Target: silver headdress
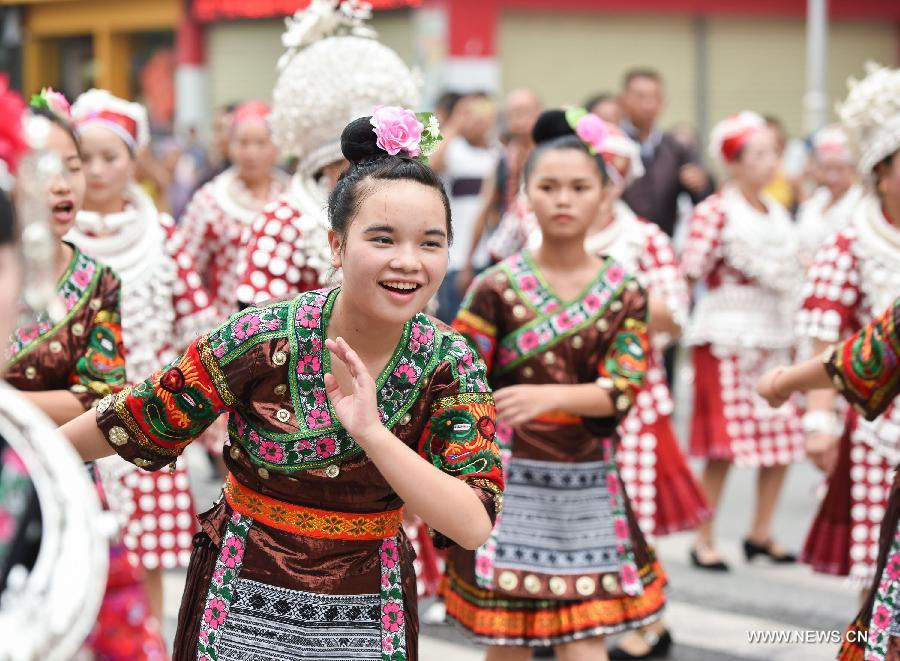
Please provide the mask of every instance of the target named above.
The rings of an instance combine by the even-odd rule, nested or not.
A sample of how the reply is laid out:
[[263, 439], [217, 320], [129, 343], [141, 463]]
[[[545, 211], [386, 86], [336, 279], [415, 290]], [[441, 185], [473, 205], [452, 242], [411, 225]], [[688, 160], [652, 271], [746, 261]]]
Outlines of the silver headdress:
[[375, 32], [363, 22], [370, 16], [370, 6], [356, 1], [313, 0], [308, 8], [285, 20], [287, 29], [282, 38], [287, 51], [278, 62], [279, 76], [273, 92], [272, 124], [274, 140], [283, 154], [298, 158], [297, 175], [310, 178], [325, 165], [341, 159], [340, 136], [343, 129], [353, 119], [370, 114], [378, 105], [417, 106], [420, 86], [418, 78], [393, 50], [377, 41]]
[[867, 76], [860, 81], [852, 78], [848, 81], [849, 93], [844, 102], [838, 106], [837, 111], [857, 158], [857, 170], [865, 177], [870, 177], [875, 166], [884, 159], [900, 149], [900, 70], [883, 67], [873, 62], [867, 62], [866, 67]]

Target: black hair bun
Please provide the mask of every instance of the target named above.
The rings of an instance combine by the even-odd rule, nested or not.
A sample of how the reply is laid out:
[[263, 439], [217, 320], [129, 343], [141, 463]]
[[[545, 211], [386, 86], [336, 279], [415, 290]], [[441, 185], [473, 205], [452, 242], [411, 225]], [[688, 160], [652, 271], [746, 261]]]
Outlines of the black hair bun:
[[575, 135], [575, 131], [571, 127], [566, 118], [566, 114], [564, 110], [556, 109], [543, 111], [535, 123], [532, 130], [532, 138], [535, 144], [539, 144], [553, 140], [562, 137]]
[[365, 116], [352, 121], [344, 129], [341, 135], [341, 150], [345, 158], [352, 164], [374, 159], [387, 154], [376, 145], [377, 137], [370, 121], [372, 116]]

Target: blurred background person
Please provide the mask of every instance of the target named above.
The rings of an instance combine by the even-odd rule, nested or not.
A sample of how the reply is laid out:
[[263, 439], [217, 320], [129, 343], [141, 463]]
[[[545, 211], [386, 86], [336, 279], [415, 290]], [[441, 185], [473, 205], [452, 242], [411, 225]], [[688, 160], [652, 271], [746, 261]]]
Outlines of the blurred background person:
[[776, 144], [779, 162], [774, 179], [765, 189], [766, 194], [773, 198], [793, 215], [797, 212], [798, 206], [804, 199], [803, 183], [806, 161], [806, 150], [801, 141], [792, 139], [788, 134], [783, 122], [777, 117], [771, 115], [767, 115], [763, 117], [776, 138]]
[[[469, 254], [478, 214], [482, 206], [480, 195], [484, 181], [489, 178], [496, 167], [498, 156], [496, 137], [497, 110], [494, 103], [485, 93], [477, 92], [465, 96], [459, 100], [449, 118], [442, 127], [444, 138], [429, 159], [430, 166], [443, 177], [450, 201], [454, 228], [454, 241], [450, 249], [450, 267], [438, 293], [438, 317], [447, 322], [452, 321], [461, 302], [463, 293], [458, 285], [458, 276], [469, 264]], [[474, 270], [479, 270], [487, 266], [489, 260], [486, 247], [482, 241], [471, 261]]]
[[837, 124], [819, 130], [812, 139], [811, 173], [816, 186], [811, 196], [800, 206], [797, 219], [801, 246], [801, 257], [806, 267], [810, 266], [816, 253], [823, 242], [846, 225], [850, 220], [853, 211], [863, 195], [864, 190], [857, 177], [854, 159], [844, 130]]
[[207, 156], [206, 167], [195, 186], [195, 190], [200, 188], [217, 176], [230, 168], [232, 164], [228, 149], [231, 138], [231, 128], [235, 111], [240, 104], [236, 103], [231, 103], [217, 109], [213, 115], [212, 130]]
[[622, 120], [622, 109], [615, 94], [607, 92], [602, 92], [591, 97], [585, 102], [584, 107], [591, 113], [595, 114], [608, 123], [615, 125], [619, 125]]
[[701, 164], [696, 153], [657, 127], [657, 120], [665, 105], [663, 83], [660, 74], [651, 68], [632, 69], [625, 74], [619, 101], [623, 116], [621, 126], [631, 138], [639, 143], [645, 174], [629, 186], [622, 198], [638, 215], [656, 223], [669, 237], [673, 236], [678, 213], [678, 197], [683, 192], [688, 193], [695, 205], [714, 191], [713, 181]]
[[[170, 215], [159, 212], [148, 195], [135, 181], [135, 154], [147, 148], [150, 137], [145, 107], [114, 96], [104, 90], [92, 89], [78, 97], [72, 107], [72, 116], [81, 144], [82, 160], [87, 183], [84, 204], [65, 238], [110, 268], [120, 277], [122, 289], [120, 305], [127, 381], [165, 366], [197, 333], [215, 321], [211, 318], [201, 321], [207, 304], [206, 293], [197, 289], [201, 278], [190, 269], [180, 269], [166, 247], [175, 226]], [[150, 474], [117, 459], [98, 463], [111, 497], [110, 506], [120, 515], [126, 547], [144, 569], [145, 585], [154, 616], [162, 622], [163, 608], [163, 569], [187, 568], [196, 526], [194, 507], [184, 461], [173, 463], [171, 472]]]
[[[757, 468], [755, 515], [742, 545], [747, 561], [763, 555], [778, 563], [792, 563], [796, 559], [772, 538], [771, 525], [788, 466], [805, 458], [799, 414], [791, 402], [778, 410], [757, 406], [756, 382], [769, 367], [789, 361], [794, 344], [792, 318], [802, 272], [799, 262], [796, 228], [783, 207], [763, 192], [778, 168], [776, 137], [760, 115], [746, 111], [720, 121], [710, 135], [710, 153], [729, 172], [730, 179], [720, 192], [698, 205], [690, 221], [690, 231], [682, 257], [682, 267], [691, 284], [702, 282], [708, 290], [696, 304], [683, 340], [692, 350], [694, 373], [694, 408], [691, 421], [691, 453], [706, 460], [701, 478], [709, 505], [717, 509], [731, 465]], [[715, 545], [712, 520], [701, 523], [690, 555], [695, 568], [723, 571], [729, 569]]]
[[[814, 356], [862, 329], [892, 304], [900, 291], [900, 94], [900, 70], [870, 66], [865, 79], [854, 84], [838, 112], [853, 149], [858, 175], [867, 181], [867, 189], [851, 213], [851, 219], [819, 248], [807, 273], [802, 293], [802, 307], [797, 317], [797, 332], [805, 342], [811, 342]], [[888, 505], [893, 473], [900, 459], [900, 406], [889, 406], [876, 421], [864, 420], [857, 408], [846, 409], [830, 389], [809, 391], [807, 411], [803, 418], [807, 456], [828, 478], [828, 488], [809, 531], [801, 556], [816, 572], [850, 577], [853, 585], [861, 590], [874, 578], [878, 556], [879, 523]], [[868, 378], [874, 379], [885, 365], [898, 369], [884, 353], [866, 354], [863, 365]]]
[[[505, 132], [503, 138], [504, 146], [494, 172], [483, 184], [481, 194], [481, 206], [475, 221], [466, 263], [457, 277], [457, 288], [463, 294], [477, 271], [474, 262], [486, 231], [491, 233], [513, 207], [521, 188], [523, 167], [533, 148], [531, 131], [542, 109], [541, 99], [532, 89], [522, 88], [510, 92], [505, 100], [504, 113]], [[516, 216], [509, 216], [515, 221]]]

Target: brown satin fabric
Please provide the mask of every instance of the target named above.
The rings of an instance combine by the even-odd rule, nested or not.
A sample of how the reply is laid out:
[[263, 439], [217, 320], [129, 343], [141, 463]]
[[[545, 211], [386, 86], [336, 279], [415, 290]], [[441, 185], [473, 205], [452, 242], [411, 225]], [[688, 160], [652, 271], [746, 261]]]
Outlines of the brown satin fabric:
[[[314, 538], [288, 533], [255, 520], [248, 534], [240, 577], [295, 590], [337, 595], [371, 594], [380, 592], [380, 540], [342, 540]], [[357, 513], [382, 512], [399, 508], [403, 503], [365, 454], [335, 464], [340, 468], [337, 477], [329, 478], [325, 468], [288, 473], [253, 465], [243, 446], [249, 439], [232, 439], [224, 454], [225, 462], [234, 479], [260, 494], [298, 505], [334, 511]], [[272, 359], [276, 351], [290, 352], [287, 340], [270, 340], [254, 347], [223, 369], [240, 411], [260, 429], [285, 433], [295, 431], [290, 422], [282, 423], [274, 415], [280, 409], [293, 410], [290, 393], [275, 395], [275, 386], [289, 383], [290, 360], [278, 367]], [[213, 568], [218, 554], [202, 543], [194, 549], [180, 612], [174, 659], [192, 661], [196, 656], [197, 637]], [[393, 426], [392, 432], [409, 447], [418, 450], [430, 413], [430, 403], [459, 389], [448, 362], [438, 367], [409, 411], [409, 424]], [[399, 548], [407, 632], [408, 660], [417, 660], [418, 621], [413, 549], [401, 528]], [[233, 510], [222, 497], [216, 505], [199, 517], [202, 531], [213, 546], [219, 545]], [[126, 444], [114, 448], [124, 458], [146, 457], [161, 460], [130, 438]], [[98, 425], [108, 434], [110, 426], [121, 424], [112, 407], [98, 416]], [[495, 515], [493, 493], [472, 485], [492, 519]], [[436, 542], [447, 545], [447, 540], [437, 536]]]
[[[508, 386], [527, 384], [551, 384], [570, 385], [594, 382], [599, 377], [598, 369], [612, 343], [622, 321], [628, 314], [645, 308], [646, 303], [643, 291], [625, 289], [619, 299], [623, 305], [618, 311], [608, 310], [603, 317], [607, 328], [601, 331], [595, 323], [561, 340], [509, 371], [503, 372], [495, 362], [489, 375], [491, 386], [495, 391]], [[614, 437], [616, 424], [623, 416], [624, 412], [615, 417], [591, 419], [580, 425], [563, 425], [533, 420], [514, 428], [513, 453], [515, 457], [570, 463], [603, 460], [602, 446], [604, 438]], [[509, 300], [506, 291], [512, 291], [505, 275], [487, 277], [482, 286], [488, 289], [488, 293], [476, 295], [470, 306], [471, 312], [496, 326], [498, 340], [533, 321], [536, 315], [519, 299]], [[523, 316], [516, 316], [515, 309], [526, 310]]]
[[[71, 378], [75, 371], [77, 361], [87, 352], [89, 332], [97, 312], [89, 303], [94, 300], [100, 300], [106, 308], [113, 299], [117, 307], [120, 287], [118, 278], [108, 269], [104, 268], [96, 288], [85, 293], [87, 301], [76, 313], [54, 332], [47, 333], [30, 346], [20, 360], [6, 369], [5, 378], [14, 388], [32, 392], [69, 389], [72, 385]], [[86, 410], [92, 406], [96, 398], [91, 392], [73, 392]], [[79, 323], [84, 331], [77, 336], [72, 329]], [[50, 349], [54, 341], [60, 343], [60, 350], [55, 352]], [[28, 378], [29, 368], [34, 369], [33, 378]]]
[[[379, 540], [358, 541], [318, 539], [298, 536], [272, 528], [255, 521], [249, 530], [240, 578], [253, 580], [294, 590], [336, 595], [371, 594], [378, 592], [380, 583]], [[201, 546], [194, 548], [178, 619], [179, 625], [174, 648], [174, 661], [191, 661], [196, 658], [196, 646], [207, 592], [218, 553]], [[413, 565], [414, 551], [401, 528], [399, 549], [404, 598], [404, 611], [407, 628], [408, 660], [417, 660], [418, 625], [415, 574]], [[232, 511], [223, 498], [212, 509], [200, 515], [201, 530], [218, 549]]]

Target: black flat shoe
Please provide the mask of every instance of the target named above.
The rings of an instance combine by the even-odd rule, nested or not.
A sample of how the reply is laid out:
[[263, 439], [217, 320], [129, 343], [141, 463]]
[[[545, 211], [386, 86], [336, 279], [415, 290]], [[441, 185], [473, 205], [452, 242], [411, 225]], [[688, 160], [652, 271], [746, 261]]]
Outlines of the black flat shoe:
[[729, 566], [721, 560], [710, 562], [705, 562], [701, 561], [697, 553], [696, 549], [691, 549], [690, 554], [691, 561], [693, 566], [700, 569], [711, 571], [726, 572], [730, 570]]
[[618, 647], [612, 649], [609, 653], [609, 660], [616, 661], [640, 659], [650, 659], [667, 658], [671, 650], [673, 644], [673, 640], [668, 630], [664, 630], [660, 636], [654, 632], [642, 632], [641, 635], [650, 647], [649, 651], [642, 655], [633, 655], [625, 651]]
[[786, 552], [779, 554], [773, 553], [771, 549], [772, 544], [771, 540], [764, 545], [759, 545], [746, 538], [743, 542], [744, 553], [748, 562], [753, 560], [756, 556], [761, 555], [768, 557], [773, 562], [777, 564], [791, 564], [796, 562], [796, 555]]

